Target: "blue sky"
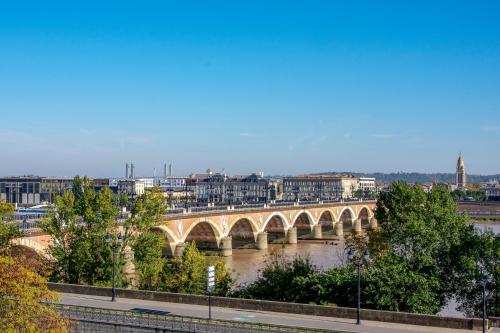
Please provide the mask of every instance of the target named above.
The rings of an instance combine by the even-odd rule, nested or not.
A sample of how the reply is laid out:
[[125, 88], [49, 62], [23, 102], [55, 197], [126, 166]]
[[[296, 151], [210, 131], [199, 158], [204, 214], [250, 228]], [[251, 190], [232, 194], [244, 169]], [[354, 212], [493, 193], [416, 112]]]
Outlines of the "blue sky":
[[291, 174], [329, 170], [452, 172], [459, 152], [463, 153], [468, 171], [475, 174], [500, 173], [500, 2], [496, 1], [212, 1], [70, 2], [11, 2], [0, 3], [0, 134], [1, 150], [0, 176], [20, 174], [122, 176], [125, 161], [134, 161], [139, 175], [151, 175], [153, 168], [161, 169], [164, 161], [173, 161], [176, 175], [213, 168], [238, 175], [262, 170], [267, 174]]

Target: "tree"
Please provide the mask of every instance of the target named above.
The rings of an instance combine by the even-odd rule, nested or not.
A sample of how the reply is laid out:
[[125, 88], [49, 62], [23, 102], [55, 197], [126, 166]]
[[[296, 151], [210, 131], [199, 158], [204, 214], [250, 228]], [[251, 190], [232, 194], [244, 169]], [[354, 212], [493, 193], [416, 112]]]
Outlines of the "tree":
[[318, 300], [317, 294], [318, 290], [317, 285], [317, 268], [313, 265], [308, 257], [296, 257], [292, 259], [286, 258], [281, 252], [277, 251], [269, 256], [266, 260], [264, 267], [259, 273], [258, 278], [253, 282], [235, 291], [234, 295], [238, 297], [256, 299], [270, 300], [286, 302], [299, 302], [306, 303], [313, 302]]
[[157, 186], [135, 199], [131, 218], [126, 221], [124, 225], [125, 231], [125, 246], [129, 243], [134, 253], [134, 260], [139, 279], [139, 287], [146, 289], [155, 289], [159, 288], [160, 276], [166, 263], [166, 260], [162, 253], [165, 245], [165, 236], [154, 231], [153, 228], [162, 223], [162, 217], [168, 209], [168, 203], [165, 197]]
[[367, 302], [376, 308], [382, 309], [436, 314], [454, 293], [454, 286], [451, 278], [459, 268], [457, 264], [465, 236], [471, 229], [465, 216], [458, 213], [456, 204], [445, 188], [437, 186], [430, 193], [426, 193], [418, 186], [410, 186], [403, 183], [394, 183], [391, 192], [381, 193], [377, 202], [376, 217], [381, 228], [373, 236], [384, 245], [370, 243], [373, 262], [366, 271], [366, 278], [372, 287], [366, 290]]
[[482, 316], [482, 298], [483, 282], [486, 283], [487, 299], [487, 307], [488, 315], [497, 317], [500, 316], [500, 235], [489, 231], [480, 233], [469, 233], [467, 240], [464, 244], [458, 264], [460, 268], [453, 278], [459, 310], [464, 312], [466, 315], [478, 317]]
[[35, 332], [61, 333], [69, 331], [69, 323], [60, 316], [47, 302], [53, 302], [58, 300], [58, 294], [48, 289], [45, 279], [36, 273], [21, 265], [12, 258], [0, 256], [0, 330], [7, 333], [24, 332]]
[[207, 294], [207, 273], [209, 265], [215, 265], [215, 286], [214, 295], [223, 296], [227, 296], [234, 282], [224, 263], [222, 258], [208, 258], [196, 248], [195, 242], [191, 242], [186, 248], [181, 257], [175, 258], [166, 265], [162, 273], [162, 282], [160, 286], [160, 290], [180, 293], [199, 294]]
[[12, 219], [12, 215], [15, 210], [14, 205], [9, 204], [3, 201], [0, 201], [0, 254], [5, 252], [10, 246], [10, 241], [15, 238], [21, 237], [23, 234], [14, 224], [10, 223], [11, 219]]
[[55, 266], [52, 276], [53, 280], [69, 283], [86, 284], [96, 284], [109, 285], [111, 278], [112, 251], [110, 245], [104, 241], [106, 234], [115, 234], [117, 226], [116, 219], [119, 211], [113, 202], [113, 193], [107, 188], [102, 189], [99, 193], [95, 192], [91, 181], [86, 178], [75, 177], [72, 192], [67, 191], [55, 198], [55, 204], [41, 223], [41, 228], [53, 237], [54, 244], [48, 248], [50, 253], [56, 260]]

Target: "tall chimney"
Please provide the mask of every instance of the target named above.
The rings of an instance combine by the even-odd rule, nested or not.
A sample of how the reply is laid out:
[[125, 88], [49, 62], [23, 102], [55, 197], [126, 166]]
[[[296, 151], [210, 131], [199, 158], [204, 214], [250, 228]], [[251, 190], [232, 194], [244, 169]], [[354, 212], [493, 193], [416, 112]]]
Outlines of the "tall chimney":
[[133, 179], [135, 178], [135, 167], [133, 163], [131, 163], [131, 165], [130, 170], [131, 168], [130, 174], [130, 178]]
[[172, 170], [173, 166], [172, 161], [169, 165], [169, 177], [172, 177]]
[[126, 163], [126, 168], [125, 177], [126, 179], [129, 178], [129, 165], [130, 164]]
[[164, 170], [163, 175], [164, 173], [164, 178], [167, 178], [168, 175], [167, 170], [167, 163], [164, 163]]

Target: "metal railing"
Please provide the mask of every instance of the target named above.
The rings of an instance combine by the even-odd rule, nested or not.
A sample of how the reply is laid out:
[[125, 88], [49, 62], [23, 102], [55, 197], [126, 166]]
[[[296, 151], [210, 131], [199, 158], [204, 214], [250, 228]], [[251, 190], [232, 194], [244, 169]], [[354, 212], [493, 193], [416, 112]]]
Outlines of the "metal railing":
[[295, 327], [262, 323], [234, 321], [214, 319], [210, 320], [204, 318], [152, 313], [142, 311], [106, 309], [102, 308], [59, 304], [52, 304], [53, 308], [66, 318], [78, 322], [110, 324], [128, 327], [148, 328], [166, 330], [173, 332], [189, 332], [210, 333], [214, 332], [227, 333], [250, 333], [271, 332], [322, 333], [343, 332], [331, 330], [300, 327]]
[[297, 202], [293, 201], [284, 201], [266, 204], [251, 204], [228, 206], [226, 205], [206, 207], [193, 207], [188, 210], [182, 209], [178, 209], [167, 211], [164, 215], [168, 216], [177, 215], [201, 215], [212, 212], [221, 212], [230, 210], [233, 211], [237, 211], [256, 210], [268, 208], [288, 208], [292, 206], [309, 207], [334, 203], [349, 204], [361, 202], [366, 203], [374, 203], [376, 200], [343, 199], [345, 200], [325, 200], [320, 202], [316, 201], [301, 201]]

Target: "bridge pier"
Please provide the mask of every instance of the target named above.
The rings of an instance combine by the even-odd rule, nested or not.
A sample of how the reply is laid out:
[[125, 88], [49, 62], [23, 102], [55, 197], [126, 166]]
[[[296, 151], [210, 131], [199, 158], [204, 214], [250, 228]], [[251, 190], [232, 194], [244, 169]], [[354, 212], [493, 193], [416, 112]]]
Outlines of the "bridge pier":
[[313, 228], [313, 238], [316, 239], [322, 239], [322, 226], [320, 225], [314, 225]]
[[182, 256], [185, 249], [186, 245], [185, 243], [178, 243], [175, 248], [174, 253], [174, 257], [180, 257]]
[[342, 237], [344, 235], [343, 228], [343, 223], [341, 221], [337, 221], [339, 222], [336, 222], [334, 228], [336, 237], [337, 236]]
[[261, 232], [257, 234], [256, 247], [259, 250], [263, 250], [267, 249], [268, 245], [267, 238], [267, 232]]
[[232, 238], [233, 237], [229, 236], [221, 239], [220, 246], [221, 255], [225, 257], [232, 256]]
[[373, 230], [378, 228], [378, 223], [376, 219], [375, 218], [371, 218], [370, 221], [369, 227], [372, 231]]
[[297, 244], [297, 229], [296, 227], [292, 227], [288, 229], [286, 236], [286, 240], [287, 244]]
[[354, 220], [353, 224], [354, 230], [357, 234], [360, 234], [362, 231], [362, 223], [360, 219], [355, 219], [357, 220]]

